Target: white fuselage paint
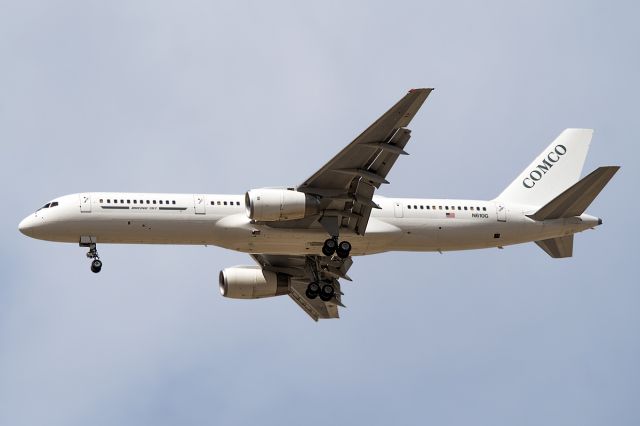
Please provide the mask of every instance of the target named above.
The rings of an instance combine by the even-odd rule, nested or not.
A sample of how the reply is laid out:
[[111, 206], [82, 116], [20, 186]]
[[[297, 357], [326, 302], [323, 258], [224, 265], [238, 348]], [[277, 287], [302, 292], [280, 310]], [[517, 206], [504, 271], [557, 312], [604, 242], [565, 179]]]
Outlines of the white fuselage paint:
[[[114, 193], [85, 193], [64, 196], [52, 201], [59, 203], [54, 207], [42, 209], [25, 218], [19, 225], [21, 232], [34, 238], [51, 241], [77, 243], [87, 238], [97, 243], [172, 244], [213, 245], [241, 252], [296, 255], [311, 254], [320, 255], [323, 242], [329, 236], [317, 222], [309, 229], [286, 228], [286, 221], [277, 224], [253, 223], [246, 215], [243, 195], [229, 195]], [[374, 200], [382, 209], [373, 209], [364, 237], [342, 229], [340, 239], [350, 241], [353, 247], [350, 255], [363, 255], [391, 251], [448, 251], [497, 247], [571, 235], [598, 225], [598, 218], [584, 214], [579, 217], [542, 221], [535, 221], [525, 216], [536, 211], [538, 207], [502, 203], [497, 201], [391, 198], [375, 196]]]

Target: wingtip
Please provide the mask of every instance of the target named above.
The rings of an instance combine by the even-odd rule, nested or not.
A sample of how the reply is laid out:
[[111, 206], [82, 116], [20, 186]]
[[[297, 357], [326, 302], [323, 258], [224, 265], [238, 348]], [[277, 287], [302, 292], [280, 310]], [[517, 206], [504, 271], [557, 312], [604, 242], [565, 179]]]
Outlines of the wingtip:
[[429, 91], [429, 92], [434, 90], [434, 88], [413, 88], [409, 90], [408, 93], [420, 92], [425, 91]]

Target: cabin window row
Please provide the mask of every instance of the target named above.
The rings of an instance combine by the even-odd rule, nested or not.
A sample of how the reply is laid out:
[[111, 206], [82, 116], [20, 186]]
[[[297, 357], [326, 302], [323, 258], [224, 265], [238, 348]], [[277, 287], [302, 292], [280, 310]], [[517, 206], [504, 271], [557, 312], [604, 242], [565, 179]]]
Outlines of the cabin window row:
[[483, 211], [487, 211], [486, 207], [470, 206], [447, 206], [437, 205], [439, 206], [431, 205], [407, 205], [407, 209], [422, 210], [459, 210]]
[[225, 206], [229, 205], [234, 206], [232, 205], [240, 206], [240, 202], [238, 201], [212, 201], [209, 203], [213, 206], [214, 205], [225, 205]]
[[[172, 204], [175, 205], [177, 201], [173, 200], [169, 201], [170, 200], [148, 200], [126, 199], [126, 203], [125, 203], [125, 199], [119, 199], [121, 200], [116, 199], [110, 200], [112, 199], [106, 199], [106, 203], [109, 204], [113, 203], [113, 204], [154, 204], [152, 205], [160, 204], [164, 204], [168, 205]], [[104, 199], [100, 199], [100, 203], [104, 203]]]

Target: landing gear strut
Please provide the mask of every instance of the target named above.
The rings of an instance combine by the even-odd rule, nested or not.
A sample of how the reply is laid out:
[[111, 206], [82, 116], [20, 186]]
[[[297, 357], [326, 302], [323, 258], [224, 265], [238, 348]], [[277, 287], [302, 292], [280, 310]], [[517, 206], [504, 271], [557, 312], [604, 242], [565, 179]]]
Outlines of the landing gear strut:
[[323, 245], [322, 251], [325, 256], [331, 256], [335, 253], [339, 257], [343, 259], [349, 257], [350, 252], [352, 247], [348, 241], [343, 241], [338, 243], [338, 237], [334, 237], [326, 240]]
[[89, 250], [86, 254], [87, 258], [93, 259], [91, 263], [91, 271], [95, 273], [99, 273], [101, 270], [102, 266], [102, 262], [103, 261], [99, 260], [99, 257], [95, 243], [90, 243], [89, 245], [88, 243]]
[[[321, 300], [327, 302], [331, 300], [335, 297], [335, 292], [334, 281], [321, 278], [320, 271], [320, 267], [317, 256], [306, 256], [306, 267], [312, 276], [312, 280], [308, 285], [305, 294], [308, 299], [313, 300], [319, 296]], [[337, 281], [335, 281], [336, 285]]]

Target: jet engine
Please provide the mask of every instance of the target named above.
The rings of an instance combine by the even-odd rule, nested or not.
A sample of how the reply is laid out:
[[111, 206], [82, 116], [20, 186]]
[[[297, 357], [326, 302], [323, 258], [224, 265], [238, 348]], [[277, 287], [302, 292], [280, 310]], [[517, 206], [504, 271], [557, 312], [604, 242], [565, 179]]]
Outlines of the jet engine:
[[261, 188], [263, 189], [252, 189], [245, 194], [245, 204], [248, 217], [253, 220], [266, 222], [299, 219], [312, 215], [318, 212], [319, 208], [319, 200], [317, 197], [293, 190], [281, 189]]
[[255, 299], [283, 295], [288, 293], [289, 289], [290, 278], [288, 275], [264, 270], [258, 266], [237, 266], [223, 269], [219, 275], [219, 285], [221, 294], [225, 297], [241, 299]]

